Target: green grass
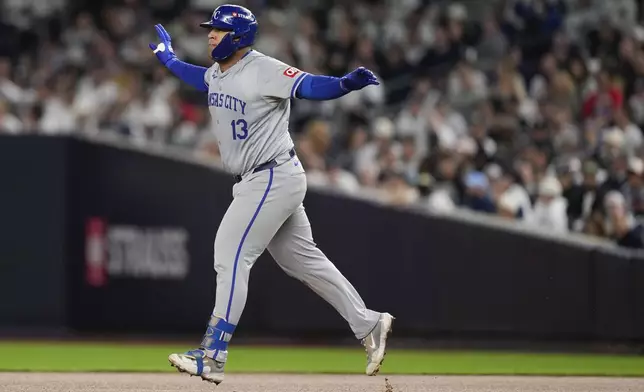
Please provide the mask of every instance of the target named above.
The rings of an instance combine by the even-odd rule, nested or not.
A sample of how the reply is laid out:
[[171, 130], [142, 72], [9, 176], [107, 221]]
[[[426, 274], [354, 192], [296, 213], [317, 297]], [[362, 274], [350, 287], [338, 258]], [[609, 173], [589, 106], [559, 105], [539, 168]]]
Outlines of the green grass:
[[[422, 351], [390, 349], [382, 369], [382, 374], [465, 374], [488, 375], [551, 375], [644, 376], [644, 356], [540, 354], [489, 352]], [[168, 353], [183, 352], [187, 348], [170, 345], [91, 343], [0, 342], [0, 371], [89, 372], [93, 371], [160, 372], [173, 372], [167, 361]], [[355, 348], [255, 347], [238, 346], [229, 353], [228, 372], [313, 373], [359, 374], [364, 372], [365, 356], [360, 346]]]

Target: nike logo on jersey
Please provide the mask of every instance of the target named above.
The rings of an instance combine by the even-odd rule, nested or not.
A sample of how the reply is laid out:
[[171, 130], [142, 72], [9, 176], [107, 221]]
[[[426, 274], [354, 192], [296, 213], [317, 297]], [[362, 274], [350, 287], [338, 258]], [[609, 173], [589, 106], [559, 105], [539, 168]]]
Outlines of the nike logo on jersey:
[[208, 96], [208, 105], [220, 108], [224, 108], [233, 111], [242, 113], [242, 115], [245, 115], [246, 102], [239, 99], [230, 95], [221, 93], [210, 93]]

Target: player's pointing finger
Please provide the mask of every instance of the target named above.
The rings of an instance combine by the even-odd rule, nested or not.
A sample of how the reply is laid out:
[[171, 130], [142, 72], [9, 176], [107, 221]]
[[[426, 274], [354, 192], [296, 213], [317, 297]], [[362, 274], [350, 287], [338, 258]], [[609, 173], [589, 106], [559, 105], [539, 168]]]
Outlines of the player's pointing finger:
[[171, 40], [170, 36], [161, 24], [154, 25], [160, 40], [166, 42], [170, 42]]
[[165, 39], [169, 42], [171, 41], [171, 37], [170, 35], [162, 25], [160, 27], [164, 35]]
[[165, 39], [161, 25], [157, 24], [156, 26], [155, 24], [155, 29], [159, 38], [161, 41], [165, 40]]

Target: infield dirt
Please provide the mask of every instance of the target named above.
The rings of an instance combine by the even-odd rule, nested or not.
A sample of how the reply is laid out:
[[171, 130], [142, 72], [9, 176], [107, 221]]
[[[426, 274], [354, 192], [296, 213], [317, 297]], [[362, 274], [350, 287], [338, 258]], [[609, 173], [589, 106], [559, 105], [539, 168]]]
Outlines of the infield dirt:
[[629, 392], [644, 391], [644, 378], [547, 377], [454, 376], [392, 376], [380, 375], [376, 377], [327, 375], [292, 375], [230, 374], [224, 383], [218, 386], [207, 383], [195, 377], [178, 374], [104, 373], [0, 373], [0, 391], [15, 392], [85, 392], [89, 391], [112, 392], [163, 392], [186, 391], [198, 392], [205, 391], [232, 392], [419, 392], [591, 392]]

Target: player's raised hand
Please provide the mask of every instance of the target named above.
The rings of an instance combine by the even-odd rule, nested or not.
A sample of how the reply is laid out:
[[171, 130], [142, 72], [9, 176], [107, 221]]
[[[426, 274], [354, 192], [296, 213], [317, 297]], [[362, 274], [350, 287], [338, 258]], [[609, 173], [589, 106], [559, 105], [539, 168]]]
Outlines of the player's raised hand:
[[354, 70], [341, 78], [341, 83], [342, 87], [348, 90], [352, 91], [359, 90], [369, 85], [379, 85], [377, 78], [373, 72], [364, 67], [359, 67]]
[[156, 44], [150, 42], [149, 46], [158, 59], [164, 66], [168, 64], [168, 62], [176, 57], [173, 50], [171, 43], [171, 37], [161, 24], [157, 24], [155, 27], [160, 43]]

